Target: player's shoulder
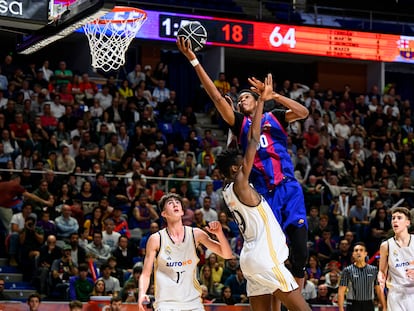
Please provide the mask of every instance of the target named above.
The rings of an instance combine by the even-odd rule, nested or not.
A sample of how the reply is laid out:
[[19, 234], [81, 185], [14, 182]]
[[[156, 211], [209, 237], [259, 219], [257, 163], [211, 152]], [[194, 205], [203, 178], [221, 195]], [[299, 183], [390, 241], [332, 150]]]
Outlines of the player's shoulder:
[[149, 247], [150, 249], [159, 250], [161, 242], [161, 235], [162, 231], [165, 231], [165, 229], [162, 229], [157, 232], [151, 234], [148, 238], [147, 244], [147, 248]]
[[389, 243], [393, 241], [393, 237], [386, 239], [383, 241], [382, 242], [380, 245], [380, 249], [383, 248], [388, 248], [389, 244]]
[[156, 232], [151, 234], [148, 239], [148, 242], [155, 241], [160, 241], [161, 237], [161, 235], [164, 231], [165, 233], [165, 229], [166, 228], [162, 229]]
[[192, 237], [194, 241], [195, 245], [197, 245], [203, 241], [204, 241], [207, 236], [208, 238], [208, 236], [207, 232], [197, 227], [191, 227]]
[[187, 227], [191, 229], [193, 233], [196, 238], [201, 234], [208, 234], [205, 231], [200, 228], [196, 227]]

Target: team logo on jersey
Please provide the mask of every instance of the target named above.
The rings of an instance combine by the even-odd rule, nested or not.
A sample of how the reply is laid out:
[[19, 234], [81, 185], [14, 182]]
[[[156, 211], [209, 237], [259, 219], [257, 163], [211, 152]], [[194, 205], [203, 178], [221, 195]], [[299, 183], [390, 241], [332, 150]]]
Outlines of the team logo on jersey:
[[[398, 254], [397, 250], [394, 250], [393, 252], [393, 256], [396, 257], [398, 256]], [[398, 257], [397, 260], [398, 262]]]
[[265, 121], [262, 127], [263, 131], [270, 131], [270, 130], [272, 127], [271, 123], [269, 121]]
[[165, 254], [168, 254], [166, 255], [170, 256], [172, 251], [170, 247], [167, 245], [164, 250]]

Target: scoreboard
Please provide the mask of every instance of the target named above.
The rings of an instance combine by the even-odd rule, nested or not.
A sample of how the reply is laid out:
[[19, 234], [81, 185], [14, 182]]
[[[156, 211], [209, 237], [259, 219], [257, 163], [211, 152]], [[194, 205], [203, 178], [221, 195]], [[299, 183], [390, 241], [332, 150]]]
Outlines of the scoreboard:
[[178, 29], [183, 25], [191, 21], [198, 21], [206, 28], [208, 36], [206, 45], [232, 47], [282, 53], [304, 54], [308, 55], [385, 62], [401, 62], [414, 63], [414, 37], [399, 35], [346, 30], [333, 28], [325, 28], [289, 25], [283, 24], [232, 19], [147, 10], [148, 18], [138, 33], [137, 38], [157, 40], [175, 41]]

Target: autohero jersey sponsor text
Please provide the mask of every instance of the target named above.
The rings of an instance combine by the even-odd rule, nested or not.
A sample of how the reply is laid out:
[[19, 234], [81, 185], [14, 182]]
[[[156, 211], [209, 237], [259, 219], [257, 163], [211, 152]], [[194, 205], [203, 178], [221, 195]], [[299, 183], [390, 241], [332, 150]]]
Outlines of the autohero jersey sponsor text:
[[191, 265], [192, 264], [192, 260], [190, 258], [189, 260], [181, 261], [177, 261], [167, 262], [166, 265], [168, 267], [180, 267], [188, 265]]
[[409, 262], [400, 262], [402, 263], [397, 263], [395, 264], [395, 268], [407, 267], [411, 265], [410, 264]]

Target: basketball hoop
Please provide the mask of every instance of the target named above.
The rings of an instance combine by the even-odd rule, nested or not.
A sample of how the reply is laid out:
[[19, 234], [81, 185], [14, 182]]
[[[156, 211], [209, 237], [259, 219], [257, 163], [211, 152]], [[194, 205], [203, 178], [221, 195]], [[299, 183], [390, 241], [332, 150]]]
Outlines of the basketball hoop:
[[88, 39], [92, 58], [92, 66], [97, 69], [101, 69], [106, 72], [112, 70], [118, 70], [125, 62], [125, 54], [130, 44], [147, 18], [147, 14], [145, 11], [131, 7], [116, 6], [110, 13], [90, 23], [84, 25], [83, 29]]

